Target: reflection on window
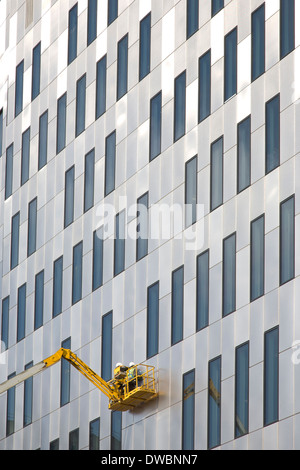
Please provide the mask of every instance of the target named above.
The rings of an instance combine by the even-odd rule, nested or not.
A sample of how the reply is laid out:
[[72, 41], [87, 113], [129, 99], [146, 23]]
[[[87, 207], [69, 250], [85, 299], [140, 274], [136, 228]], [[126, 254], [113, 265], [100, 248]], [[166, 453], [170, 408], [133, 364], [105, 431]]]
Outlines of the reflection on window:
[[157, 157], [161, 152], [161, 137], [162, 115], [162, 95], [160, 91], [158, 94], [151, 99], [150, 106], [150, 161]]
[[199, 331], [204, 328], [208, 326], [209, 312], [209, 250], [198, 256], [197, 261], [197, 307], [196, 330]]
[[250, 296], [251, 302], [258, 298], [264, 294], [264, 275], [265, 267], [264, 269], [265, 249], [265, 223], [264, 216], [262, 216], [257, 219], [251, 223], [251, 251], [250, 268], [251, 272], [250, 283]]
[[145, 76], [149, 74], [150, 70], [151, 46], [151, 12], [140, 22], [140, 60], [139, 79], [142, 80]]
[[278, 94], [268, 102], [266, 104], [266, 174], [272, 171], [279, 166], [280, 162], [280, 98]]
[[158, 282], [148, 288], [147, 305], [147, 359], [148, 359], [154, 356], [158, 353], [158, 347], [159, 325], [159, 282]]
[[185, 70], [182, 74], [175, 79], [175, 90], [174, 113], [174, 142], [181, 138], [185, 133], [186, 117], [186, 74]]
[[228, 315], [234, 311], [236, 307], [236, 233], [227, 238], [223, 242], [223, 315], [224, 317]]
[[101, 361], [101, 377], [106, 381], [111, 380], [112, 372], [112, 349], [113, 337], [112, 333], [113, 323], [112, 324], [113, 318], [113, 314], [114, 313], [110, 312], [102, 317], [102, 338]]
[[209, 49], [199, 60], [199, 92], [198, 99], [198, 122], [200, 123], [210, 115], [211, 111], [211, 52]]
[[187, 373], [183, 376], [183, 391], [182, 404], [183, 408], [182, 413], [182, 450], [194, 450], [194, 433], [195, 411], [195, 372], [194, 370]]
[[209, 396], [208, 401], [208, 448], [211, 449], [220, 445], [221, 441], [221, 358], [219, 357], [209, 362], [209, 373], [208, 392]]
[[256, 80], [259, 76], [263, 74], [265, 70], [265, 4], [264, 4], [256, 10], [252, 15], [252, 33], [251, 37], [252, 43], [252, 81]]
[[248, 187], [251, 183], [251, 118], [249, 117], [238, 124], [238, 189], [238, 193], [242, 191]]
[[77, 54], [77, 20], [78, 22], [77, 16], [78, 6], [76, 3], [73, 8], [69, 11], [69, 15], [68, 44], [68, 64], [69, 64], [76, 58]]
[[111, 414], [111, 450], [121, 450], [122, 448], [122, 412], [118, 411], [113, 411]]
[[280, 3], [280, 58], [282, 59], [294, 49], [295, 45], [295, 0], [281, 0]]
[[117, 73], [117, 100], [121, 99], [127, 92], [128, 80], [128, 34], [118, 42], [118, 50]]
[[295, 274], [295, 200], [294, 196], [281, 203], [280, 214], [280, 283], [281, 285], [289, 281], [294, 278]]
[[237, 93], [237, 28], [236, 28], [228, 34], [225, 38], [225, 55], [224, 59], [225, 63], [225, 80], [224, 97], [224, 101], [226, 101], [231, 97]]
[[245, 342], [245, 344], [236, 348], [236, 360], [235, 383], [235, 438], [239, 437], [248, 433], [248, 425], [249, 403], [249, 344]]
[[184, 268], [182, 267], [172, 273], [172, 317], [171, 340], [171, 344], [173, 345], [177, 343], [183, 339], [183, 322], [184, 300]]
[[274, 423], [278, 420], [278, 414], [279, 394], [278, 385], [279, 363], [279, 332], [278, 328], [275, 328], [265, 333], [264, 355], [264, 426]]
[[214, 142], [211, 146], [211, 211], [215, 210], [218, 207], [223, 204], [223, 137]]

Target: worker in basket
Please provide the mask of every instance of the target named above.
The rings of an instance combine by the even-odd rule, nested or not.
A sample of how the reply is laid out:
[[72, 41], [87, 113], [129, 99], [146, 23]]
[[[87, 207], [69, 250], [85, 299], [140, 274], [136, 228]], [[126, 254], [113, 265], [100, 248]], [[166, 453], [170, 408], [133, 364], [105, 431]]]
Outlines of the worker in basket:
[[127, 373], [127, 377], [128, 381], [129, 391], [131, 391], [138, 387], [142, 386], [143, 382], [142, 371], [138, 369], [134, 362], [129, 363], [129, 368]]

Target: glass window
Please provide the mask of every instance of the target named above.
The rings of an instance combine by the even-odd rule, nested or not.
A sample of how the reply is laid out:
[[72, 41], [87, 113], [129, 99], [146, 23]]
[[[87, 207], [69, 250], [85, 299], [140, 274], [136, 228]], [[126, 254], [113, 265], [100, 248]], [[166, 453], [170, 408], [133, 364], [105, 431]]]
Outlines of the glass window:
[[107, 64], [107, 56], [105, 55], [102, 59], [97, 62], [96, 81], [96, 119], [97, 119], [106, 112], [106, 90], [107, 74], [106, 70]]
[[47, 157], [48, 135], [48, 111], [47, 111], [40, 117], [39, 128], [39, 147], [38, 164], [38, 168], [39, 170], [47, 164]]
[[85, 127], [85, 123], [86, 101], [86, 74], [85, 74], [77, 81], [76, 104], [76, 137], [84, 131]]
[[146, 193], [137, 200], [137, 246], [136, 244], [137, 252], [136, 257], [137, 261], [145, 257], [148, 253], [148, 193]]
[[6, 297], [6, 298], [2, 300], [2, 310], [1, 331], [1, 346], [0, 353], [1, 353], [8, 349], [9, 329], [9, 296]]
[[265, 4], [264, 4], [252, 13], [252, 34], [251, 38], [252, 42], [252, 81], [256, 80], [260, 76], [265, 72]]
[[238, 189], [238, 193], [250, 186], [251, 182], [251, 118], [249, 117], [238, 124], [238, 160], [237, 164], [238, 172]]
[[111, 193], [115, 188], [115, 172], [116, 150], [116, 131], [109, 135], [106, 139], [106, 144], [105, 167], [105, 196]]
[[187, 39], [191, 37], [198, 29], [199, 25], [199, 19], [198, 21], [199, 13], [199, 0], [187, 0]]
[[84, 212], [88, 211], [94, 204], [94, 169], [95, 157], [95, 153], [94, 149], [88, 153], [85, 157], [85, 165], [84, 188]]
[[[14, 386], [7, 391], [7, 406], [6, 427], [6, 436], [8, 436], [14, 433], [15, 427], [15, 386]], [[8, 376], [8, 380], [12, 378], [16, 375], [15, 371], [14, 373]]]
[[99, 288], [103, 283], [103, 227], [94, 231], [93, 236], [93, 291]]
[[171, 340], [171, 344], [173, 345], [177, 343], [183, 339], [183, 323], [184, 301], [184, 269], [185, 268], [181, 267], [172, 273], [172, 317]]
[[235, 29], [225, 36], [225, 56], [224, 61], [225, 65], [225, 69], [224, 96], [224, 101], [226, 101], [231, 97], [237, 93], [237, 27]]
[[[62, 358], [61, 361], [61, 387], [60, 406], [64, 406], [66, 404], [70, 402], [70, 381], [71, 365], [66, 359]], [[72, 339], [68, 338], [61, 343], [61, 347], [65, 349], [71, 349], [71, 340]]]
[[117, 74], [117, 101], [121, 98], [127, 93], [128, 77], [128, 34], [122, 38], [118, 43], [118, 53]]
[[65, 93], [58, 99], [57, 104], [57, 148], [56, 150], [57, 154], [61, 152], [61, 150], [65, 148], [66, 144], [66, 115], [67, 107], [66, 109], [67, 103], [67, 93]]
[[186, 121], [185, 123], [186, 115], [186, 73], [185, 71], [175, 79], [175, 90], [174, 113], [174, 142], [181, 138], [185, 133], [185, 129]]
[[264, 294], [264, 279], [265, 241], [264, 242], [265, 234], [265, 222], [264, 215], [255, 220], [251, 224], [251, 248], [250, 269], [251, 273], [250, 282], [250, 296], [251, 302], [258, 298]]
[[161, 138], [162, 116], [162, 95], [160, 91], [159, 93], [152, 98], [150, 102], [150, 162], [161, 153]]
[[69, 450], [79, 450], [79, 428], [77, 428], [69, 433]]
[[73, 266], [72, 289], [72, 305], [73, 305], [79, 301], [82, 297], [82, 266], [83, 246], [83, 242], [79, 242], [73, 249]]
[[15, 117], [22, 111], [23, 107], [23, 85], [24, 65], [24, 60], [22, 60], [18, 66], [16, 68], [15, 90]]
[[50, 442], [50, 446], [49, 450], [59, 450], [59, 438], [56, 439]]
[[[32, 419], [33, 399], [33, 377], [29, 377], [31, 378], [26, 379], [24, 383], [24, 406], [23, 423], [24, 427], [32, 423]], [[29, 369], [33, 366], [33, 362], [28, 363], [30, 364], [25, 365], [25, 370]]]
[[194, 435], [195, 413], [195, 371], [193, 370], [183, 375], [183, 385], [182, 408], [182, 450], [194, 450]]
[[227, 316], [235, 310], [236, 306], [236, 233], [227, 238], [223, 242], [223, 317]]
[[275, 328], [265, 333], [264, 354], [264, 427], [277, 421], [278, 421], [279, 389], [278, 379], [279, 377], [279, 332], [278, 328]]
[[39, 328], [43, 325], [43, 320], [44, 298], [44, 271], [41, 271], [40, 273], [36, 275], [35, 282], [35, 307], [34, 324], [34, 328], [35, 330]]
[[0, 109], [0, 158], [2, 154], [3, 142], [3, 109], [4, 108]]
[[13, 183], [13, 144], [12, 144], [7, 148], [6, 153], [6, 161], [5, 182], [5, 199], [6, 199], [12, 195]]
[[209, 366], [208, 399], [208, 448], [211, 449], [220, 445], [221, 439], [221, 358], [219, 357], [209, 362]]
[[113, 450], [117, 451], [122, 449], [122, 412], [118, 411], [113, 411], [111, 414], [111, 450]]
[[295, 274], [295, 200], [294, 196], [287, 200], [282, 203], [280, 207], [280, 285], [284, 284], [294, 278]]
[[198, 121], [199, 123], [205, 119], [210, 115], [211, 111], [211, 52], [210, 50], [199, 58], [199, 83], [198, 106]]
[[27, 255], [29, 256], [35, 252], [36, 250], [37, 228], [37, 198], [36, 198], [30, 202], [28, 208], [28, 250]]
[[282, 59], [294, 49], [295, 45], [295, 0], [281, 0], [280, 3], [280, 58]]
[[99, 446], [100, 440], [100, 418], [98, 418], [90, 422], [89, 429], [89, 450], [99, 450], [100, 448], [100, 444]]
[[22, 286], [18, 288], [18, 294], [17, 315], [17, 342], [18, 342], [25, 338], [26, 316], [26, 284], [23, 284]]
[[69, 19], [68, 40], [68, 64], [69, 64], [76, 58], [77, 54], [77, 24], [78, 20], [77, 16], [78, 6], [76, 3], [73, 8], [69, 11]]
[[113, 339], [112, 330], [113, 326], [112, 319], [113, 314], [114, 313], [110, 312], [102, 317], [102, 339], [101, 362], [101, 377], [106, 381], [111, 380], [112, 376], [112, 347]]
[[223, 137], [219, 139], [211, 145], [211, 212], [217, 208], [223, 204]]
[[115, 228], [114, 252], [114, 276], [116, 276], [122, 272], [125, 268], [125, 211], [123, 211], [116, 215]]
[[197, 156], [196, 156], [186, 163], [185, 174], [185, 223], [186, 227], [188, 227], [195, 223], [197, 219]]
[[118, 16], [118, 0], [108, 0], [108, 27]]
[[212, 17], [218, 13], [218, 12], [224, 8], [224, 0], [212, 0]]
[[140, 53], [139, 60], [140, 58], [139, 79], [141, 80], [147, 75], [148, 75], [150, 71], [151, 49], [151, 12], [140, 22]]
[[87, 31], [88, 29], [87, 36], [87, 45], [91, 44], [96, 38], [97, 36], [97, 4], [98, 0], [88, 0], [88, 26]]
[[29, 179], [30, 159], [30, 128], [28, 128], [22, 135], [22, 141], [21, 162], [21, 185], [25, 184], [28, 180]]
[[148, 359], [154, 356], [158, 353], [159, 323], [159, 282], [158, 282], [148, 288], [147, 305], [147, 359]]
[[12, 219], [11, 243], [11, 269], [13, 269], [18, 265], [19, 259], [19, 240], [20, 212], [19, 212], [13, 216]]
[[63, 279], [63, 256], [59, 257], [54, 263], [53, 274], [53, 317], [55, 317], [61, 313], [62, 311], [62, 301]]
[[249, 343], [246, 343], [236, 348], [236, 359], [235, 382], [235, 438], [237, 438], [248, 433], [248, 426], [249, 404]]
[[267, 174], [279, 166], [280, 162], [280, 99], [278, 95], [266, 103], [266, 174]]
[[209, 314], [209, 251], [207, 251], [197, 257], [197, 305], [196, 330], [199, 331], [204, 328], [208, 326]]
[[32, 100], [33, 100], [39, 95], [40, 91], [40, 84], [41, 62], [41, 43], [38, 43], [33, 50], [32, 67]]
[[65, 176], [65, 198], [64, 221], [64, 226], [65, 228], [73, 222], [74, 218], [74, 185], [75, 171], [75, 167], [73, 166], [68, 170], [66, 171]]

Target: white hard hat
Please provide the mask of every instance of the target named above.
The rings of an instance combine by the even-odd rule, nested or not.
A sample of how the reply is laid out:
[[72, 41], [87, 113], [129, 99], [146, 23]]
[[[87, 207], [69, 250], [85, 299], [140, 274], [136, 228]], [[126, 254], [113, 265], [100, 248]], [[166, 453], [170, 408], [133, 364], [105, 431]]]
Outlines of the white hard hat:
[[115, 367], [117, 368], [118, 367], [122, 365], [121, 363], [117, 363]]
[[134, 362], [130, 362], [129, 366], [131, 367], [135, 365], [135, 363]]

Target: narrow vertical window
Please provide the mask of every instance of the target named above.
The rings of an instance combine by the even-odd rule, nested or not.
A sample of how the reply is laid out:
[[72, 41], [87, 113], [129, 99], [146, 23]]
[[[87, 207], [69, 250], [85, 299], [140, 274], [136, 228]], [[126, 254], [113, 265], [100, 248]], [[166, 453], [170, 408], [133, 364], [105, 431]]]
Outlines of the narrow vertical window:
[[97, 119], [106, 112], [106, 94], [107, 74], [106, 70], [107, 66], [107, 57], [106, 55], [97, 62], [96, 79], [96, 119]]
[[2, 156], [3, 146], [3, 109], [4, 108], [0, 109], [0, 157]]
[[36, 250], [37, 228], [37, 198], [35, 198], [29, 203], [28, 210], [28, 246], [27, 255], [29, 256], [35, 252]]
[[196, 315], [196, 331], [200, 331], [208, 326], [209, 314], [209, 250], [198, 256], [197, 261], [197, 280]]
[[251, 182], [251, 118], [249, 117], [238, 124], [238, 137], [237, 135], [238, 143], [238, 151], [237, 172], [238, 170], [237, 187], [238, 193], [250, 186]]
[[137, 243], [136, 247], [137, 251], [136, 256], [137, 262], [148, 254], [148, 193], [146, 193], [137, 200]]
[[266, 175], [280, 165], [280, 98], [278, 94], [268, 102], [266, 104]]
[[99, 450], [100, 448], [100, 418], [98, 418], [90, 422], [89, 427], [89, 450]]
[[23, 284], [22, 286], [18, 288], [18, 294], [17, 315], [17, 342], [18, 342], [25, 338], [26, 318], [26, 284]]
[[103, 283], [103, 227], [94, 231], [93, 238], [93, 281], [92, 279], [93, 291], [94, 291], [100, 287]]
[[[24, 427], [25, 427], [32, 423], [33, 398], [33, 377], [29, 377], [31, 378], [26, 379], [24, 383], [24, 406], [23, 423]], [[29, 369], [33, 366], [33, 362], [28, 363], [30, 364], [25, 365], [25, 370]]]
[[[15, 427], [15, 386], [14, 386], [7, 391], [7, 405], [6, 426], [6, 435], [7, 437], [12, 434], [14, 433]], [[12, 378], [16, 375], [15, 371], [14, 373], [9, 375], [8, 380]]]
[[236, 233], [227, 238], [223, 242], [223, 317], [227, 316], [235, 310], [236, 306]]
[[181, 138], [185, 133], [186, 119], [186, 73], [185, 71], [175, 79], [175, 84], [174, 115], [174, 142]]
[[183, 375], [183, 385], [182, 408], [182, 450], [194, 450], [194, 437], [195, 415], [195, 371], [193, 370]]
[[295, 274], [295, 200], [294, 196], [287, 200], [282, 203], [280, 207], [280, 285], [284, 284], [294, 278]]
[[43, 325], [43, 320], [44, 298], [44, 271], [41, 271], [40, 273], [36, 275], [35, 282], [35, 305], [34, 324], [34, 328], [35, 330], [39, 328]]
[[114, 251], [114, 276], [116, 276], [122, 272], [125, 268], [125, 211], [123, 211], [116, 215], [115, 222], [115, 230]]
[[65, 228], [71, 224], [73, 222], [74, 218], [74, 185], [75, 171], [75, 167], [73, 166], [68, 170], [66, 171], [65, 176], [65, 197], [64, 220], [64, 226]]
[[18, 265], [19, 261], [19, 240], [20, 218], [20, 212], [19, 212], [12, 217], [11, 240], [11, 269], [13, 269]]
[[223, 137], [219, 139], [211, 145], [211, 212], [217, 208], [223, 204]]
[[94, 204], [94, 171], [95, 157], [95, 153], [94, 149], [88, 153], [85, 157], [85, 164], [84, 187], [84, 212], [87, 212]]
[[121, 98], [127, 93], [128, 79], [128, 33], [118, 43], [118, 51], [117, 74], [117, 101]]
[[260, 76], [265, 72], [265, 4], [264, 4], [252, 13], [252, 33], [251, 37], [252, 43], [252, 81], [256, 80]]
[[24, 65], [24, 61], [23, 59], [16, 68], [15, 90], [15, 117], [22, 111], [23, 107], [23, 85]]
[[32, 100], [33, 100], [39, 95], [40, 91], [40, 87], [41, 65], [41, 43], [38, 43], [33, 50], [32, 63]]
[[264, 242], [265, 234], [265, 224], [264, 215], [255, 220], [251, 224], [251, 232], [250, 263], [250, 298], [252, 302], [264, 294], [264, 275], [265, 267], [264, 269], [265, 261], [265, 240]]
[[106, 143], [105, 164], [105, 196], [111, 193], [115, 188], [115, 176], [116, 154], [116, 131], [109, 135], [106, 139]]
[[61, 257], [57, 259], [54, 263], [53, 274], [53, 317], [55, 317], [61, 313], [62, 311], [62, 300], [63, 278], [63, 258], [61, 255]]
[[112, 374], [112, 344], [113, 340], [112, 331], [113, 326], [112, 319], [113, 314], [114, 313], [110, 312], [102, 317], [102, 338], [101, 361], [101, 377], [106, 381], [110, 381]]
[[118, 0], [108, 0], [108, 27], [118, 16]]
[[30, 128], [28, 128], [22, 135], [22, 141], [21, 162], [21, 185], [25, 184], [29, 179], [30, 159]]
[[150, 73], [150, 69], [151, 47], [151, 12], [140, 22], [140, 35], [139, 68], [139, 79], [141, 80]]
[[88, 14], [87, 41], [87, 45], [89, 45], [96, 39], [97, 35], [97, 4], [98, 0], [88, 0]]
[[183, 324], [184, 302], [184, 269], [185, 268], [181, 267], [172, 273], [172, 315], [171, 338], [171, 344], [173, 345], [177, 343], [183, 339]]
[[50, 442], [49, 450], [57, 450], [55, 451], [59, 450], [59, 438], [56, 439]]
[[79, 450], [79, 428], [77, 428], [69, 433], [69, 450]]
[[150, 104], [150, 161], [157, 157], [161, 152], [161, 138], [162, 116], [162, 95], [160, 91], [159, 93], [152, 98]]
[[237, 28], [236, 28], [228, 34], [225, 38], [225, 56], [224, 60], [225, 64], [225, 70], [224, 77], [225, 75], [224, 86], [224, 101], [226, 101], [230, 98], [237, 93]]
[[9, 329], [9, 296], [6, 297], [6, 298], [2, 300], [2, 309], [1, 330], [1, 346], [0, 353], [2, 353], [6, 350], [8, 349]]
[[147, 359], [148, 359], [158, 354], [158, 349], [159, 327], [159, 282], [158, 282], [148, 288], [147, 303]]
[[82, 266], [83, 246], [83, 242], [79, 242], [73, 249], [73, 264], [72, 287], [72, 305], [73, 305], [79, 301], [82, 297]]
[[[70, 371], [71, 366], [69, 362], [65, 359], [63, 357], [61, 360], [61, 382], [60, 405], [61, 407], [70, 402], [70, 379], [71, 369]], [[68, 338], [61, 343], [61, 347], [65, 349], [71, 349], [71, 340], [72, 339]]]
[[59, 153], [65, 148], [66, 144], [66, 125], [67, 103], [67, 93], [65, 93], [58, 99], [57, 104], [57, 146], [56, 150], [57, 154]]
[[295, 0], [281, 0], [280, 3], [280, 58], [282, 59], [294, 49], [295, 45]]
[[76, 3], [73, 8], [69, 11], [69, 19], [68, 40], [68, 65], [76, 58], [77, 54], [77, 27], [78, 17], [77, 19], [78, 11], [78, 6]]
[[118, 411], [113, 411], [111, 415], [111, 450], [113, 450], [117, 451], [122, 450], [122, 412]]
[[13, 183], [13, 144], [12, 144], [7, 148], [6, 153], [6, 158], [5, 179], [5, 199], [7, 199], [12, 195]]
[[199, 14], [199, 0], [187, 0], [187, 39], [188, 39], [198, 30], [199, 24], [199, 18], [198, 20]]
[[196, 223], [197, 217], [197, 156], [196, 156], [186, 163], [185, 172], [185, 226], [188, 227]]
[[279, 331], [277, 327], [265, 333], [264, 354], [264, 427], [277, 421], [278, 421], [279, 391], [279, 381], [278, 383], [279, 375]]
[[249, 402], [249, 342], [236, 348], [235, 390], [235, 439], [248, 433]]
[[224, 8], [224, 0], [212, 0], [212, 17], [216, 15], [218, 12]]
[[221, 441], [221, 358], [219, 357], [209, 362], [209, 368], [208, 391], [208, 449], [214, 448], [220, 445]]
[[82, 133], [84, 131], [85, 127], [85, 123], [86, 103], [86, 74], [85, 74], [77, 81], [76, 104], [76, 137]]
[[210, 50], [199, 58], [199, 80], [198, 103], [198, 122], [200, 123], [210, 115], [211, 111], [211, 52]]
[[47, 111], [40, 117], [39, 126], [39, 144], [38, 165], [38, 170], [39, 170], [44, 167], [47, 163], [47, 158], [48, 136], [48, 111]]

